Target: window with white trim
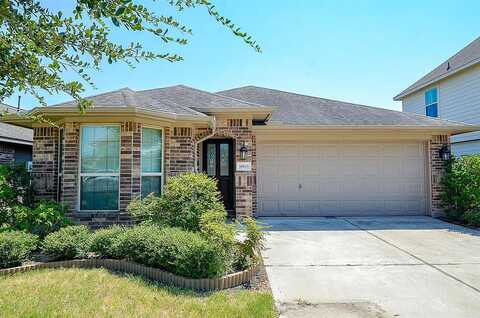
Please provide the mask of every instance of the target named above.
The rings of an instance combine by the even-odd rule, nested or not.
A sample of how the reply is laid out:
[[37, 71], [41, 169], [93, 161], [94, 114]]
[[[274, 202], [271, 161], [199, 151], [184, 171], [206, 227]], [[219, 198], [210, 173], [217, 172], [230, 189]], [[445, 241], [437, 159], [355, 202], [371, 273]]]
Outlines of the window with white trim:
[[149, 128], [142, 128], [141, 164], [141, 187], [142, 197], [144, 197], [153, 192], [157, 196], [161, 195], [163, 178], [162, 159], [163, 145], [162, 130]]
[[80, 175], [80, 210], [118, 210], [119, 197], [120, 137], [120, 127], [112, 125], [87, 125], [81, 126]]
[[425, 111], [427, 116], [432, 117], [438, 117], [438, 90], [437, 88], [433, 88], [431, 89], [426, 91], [425, 94]]

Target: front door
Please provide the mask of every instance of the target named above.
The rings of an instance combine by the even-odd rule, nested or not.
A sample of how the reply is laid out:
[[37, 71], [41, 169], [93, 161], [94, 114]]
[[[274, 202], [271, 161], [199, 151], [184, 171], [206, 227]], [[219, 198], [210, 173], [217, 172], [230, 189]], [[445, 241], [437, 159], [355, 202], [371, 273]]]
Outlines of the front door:
[[234, 183], [233, 160], [234, 162], [233, 153], [233, 142], [229, 139], [212, 139], [204, 142], [203, 147], [203, 171], [208, 175], [216, 179], [218, 183], [218, 188], [221, 194], [222, 200], [227, 211], [232, 215], [234, 208]]

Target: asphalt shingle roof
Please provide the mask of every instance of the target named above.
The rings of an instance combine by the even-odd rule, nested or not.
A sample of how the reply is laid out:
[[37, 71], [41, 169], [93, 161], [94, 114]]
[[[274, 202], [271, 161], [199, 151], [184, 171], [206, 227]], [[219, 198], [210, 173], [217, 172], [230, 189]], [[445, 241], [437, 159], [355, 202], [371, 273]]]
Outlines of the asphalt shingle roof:
[[356, 104], [340, 101], [327, 99], [271, 89], [252, 86], [247, 86], [223, 91], [216, 93], [223, 95], [256, 103], [273, 105], [277, 107], [267, 124], [306, 125], [329, 125], [333, 126], [337, 125], [341, 126], [348, 125], [354, 126], [371, 125], [387, 126], [391, 125], [400, 126], [434, 126], [438, 127], [453, 126], [464, 126], [465, 124], [433, 118], [415, 114]]
[[480, 63], [480, 36], [464, 48], [441, 64], [433, 70], [411, 85], [393, 98], [396, 100], [403, 96], [410, 94], [428, 84], [433, 84], [436, 80], [455, 73], [460, 69], [467, 65]]
[[[16, 140], [27, 142], [33, 142], [33, 130], [31, 129], [25, 128], [4, 123], [0, 123], [0, 138], [7, 139], [14, 144]], [[0, 111], [2, 114], [6, 113], [11, 114], [17, 112], [17, 108], [4, 104], [0, 103]], [[20, 111], [23, 112], [23, 110]]]
[[137, 93], [156, 99], [173, 101], [186, 107], [200, 111], [205, 109], [224, 108], [258, 108], [267, 107], [264, 105], [258, 104], [221, 95], [200, 90], [183, 85], [178, 85], [174, 86], [140, 91]]
[[[91, 96], [84, 98], [93, 102], [93, 107], [132, 107], [172, 114], [205, 117], [206, 115], [167, 99], [159, 98], [152, 98], [147, 94], [135, 91], [129, 88], [122, 88], [122, 89]], [[71, 107], [77, 105], [76, 101], [71, 101], [63, 103], [50, 106], [52, 107]]]

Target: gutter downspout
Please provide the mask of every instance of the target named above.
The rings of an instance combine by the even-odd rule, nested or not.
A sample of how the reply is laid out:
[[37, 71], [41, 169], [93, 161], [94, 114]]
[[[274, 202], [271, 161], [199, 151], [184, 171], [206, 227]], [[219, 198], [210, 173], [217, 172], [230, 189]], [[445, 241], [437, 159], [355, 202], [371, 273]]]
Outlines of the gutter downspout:
[[199, 172], [198, 161], [198, 145], [202, 142], [214, 136], [216, 132], [216, 120], [215, 116], [212, 116], [211, 125], [212, 132], [208, 135], [195, 142], [194, 147], [194, 172]]

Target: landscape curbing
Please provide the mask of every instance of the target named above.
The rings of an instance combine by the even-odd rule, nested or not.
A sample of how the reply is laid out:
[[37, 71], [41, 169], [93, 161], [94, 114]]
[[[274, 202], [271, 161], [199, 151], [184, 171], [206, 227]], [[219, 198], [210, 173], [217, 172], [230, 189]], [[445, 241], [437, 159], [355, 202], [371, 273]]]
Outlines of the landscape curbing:
[[42, 263], [9, 268], [0, 270], [0, 276], [4, 276], [19, 273], [41, 269], [54, 268], [104, 268], [108, 270], [132, 274], [140, 275], [150, 280], [177, 287], [192, 289], [196, 291], [210, 291], [221, 290], [236, 287], [248, 282], [252, 279], [256, 272], [256, 265], [246, 270], [216, 278], [195, 279], [182, 277], [159, 269], [145, 266], [135, 263], [123, 260], [107, 259], [83, 259], [81, 260], [73, 260]]

